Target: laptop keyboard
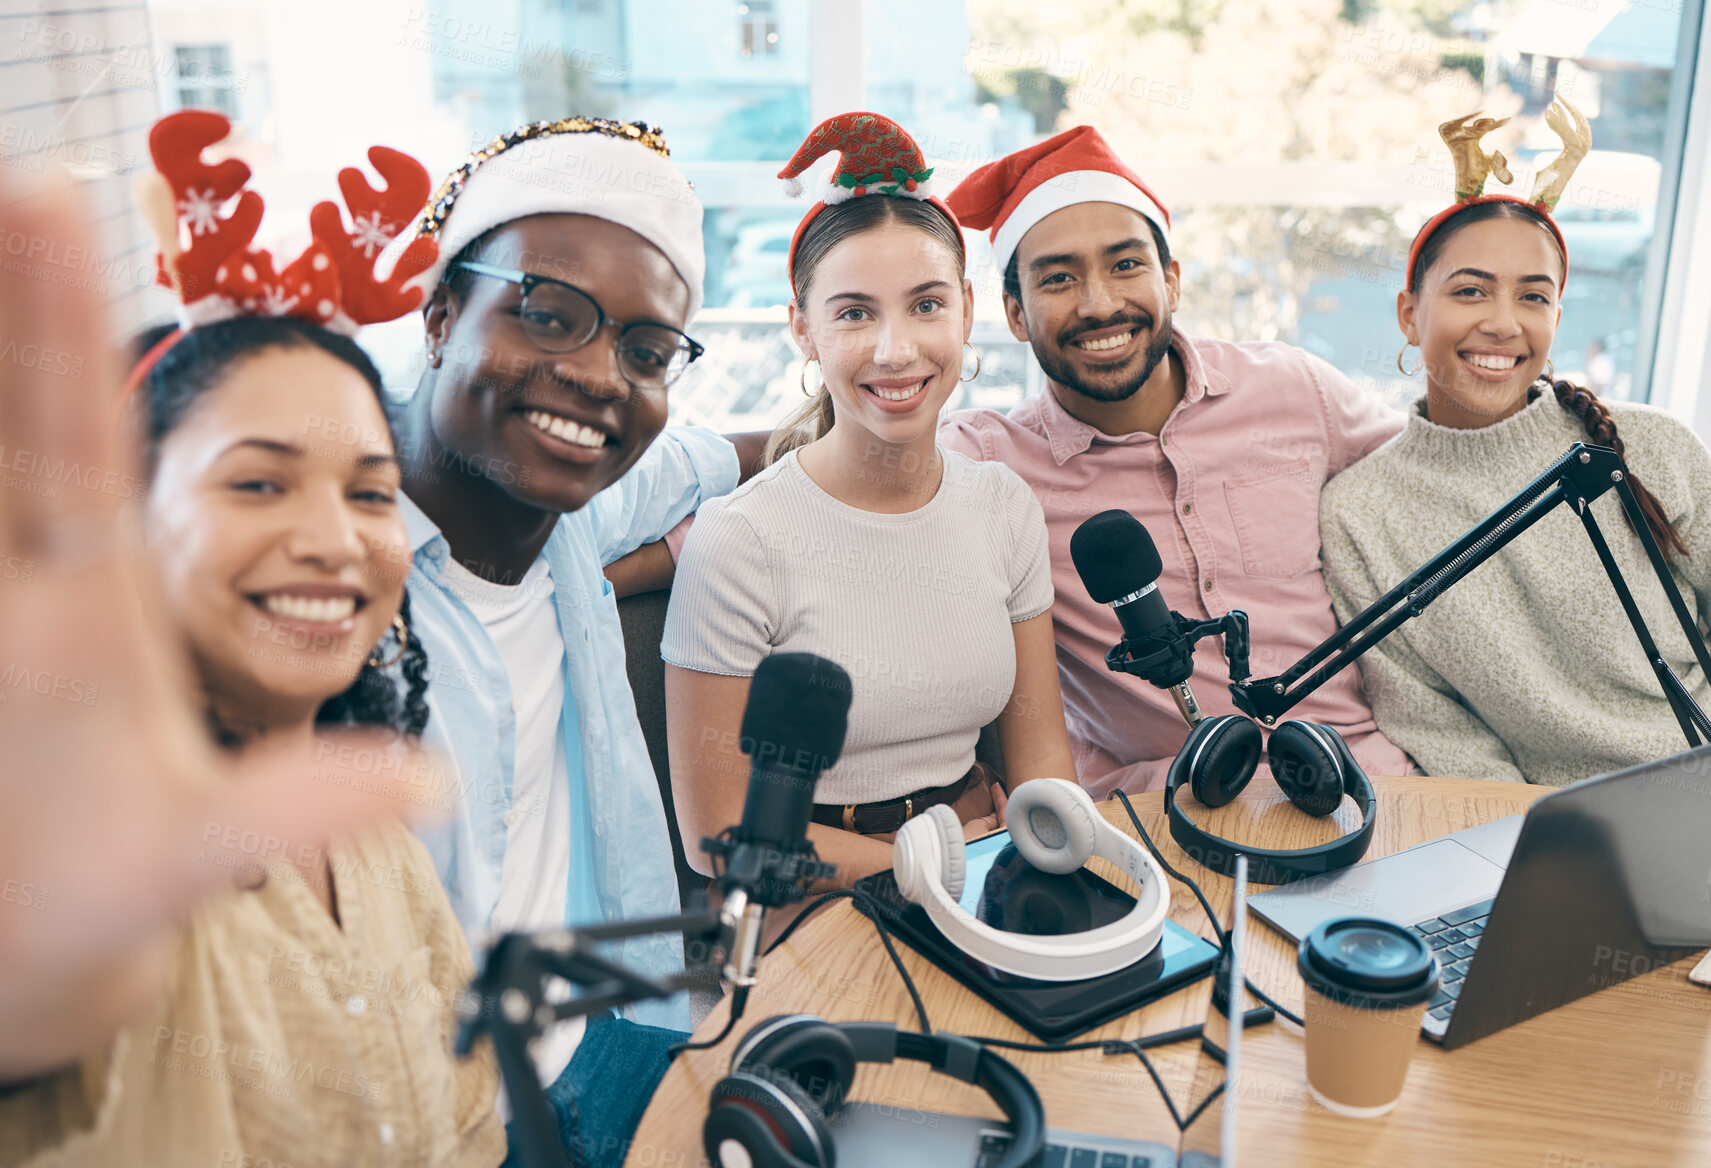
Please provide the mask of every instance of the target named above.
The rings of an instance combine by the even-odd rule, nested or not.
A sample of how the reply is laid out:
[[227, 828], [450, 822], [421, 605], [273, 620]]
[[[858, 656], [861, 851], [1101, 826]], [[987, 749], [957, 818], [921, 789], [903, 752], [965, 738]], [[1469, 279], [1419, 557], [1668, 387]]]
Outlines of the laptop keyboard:
[[[1048, 1140], [1041, 1157], [1037, 1162], [1043, 1168], [1166, 1168], [1154, 1156], [1115, 1151], [1104, 1148], [1084, 1147]], [[989, 1132], [982, 1135], [979, 1158], [975, 1168], [991, 1168], [1000, 1163], [1010, 1144], [1010, 1135]]]
[[1411, 930], [1429, 945], [1439, 961], [1441, 973], [1440, 987], [1428, 1006], [1428, 1016], [1441, 1024], [1447, 1023], [1459, 997], [1466, 973], [1478, 949], [1494, 900], [1486, 900], [1412, 925]]

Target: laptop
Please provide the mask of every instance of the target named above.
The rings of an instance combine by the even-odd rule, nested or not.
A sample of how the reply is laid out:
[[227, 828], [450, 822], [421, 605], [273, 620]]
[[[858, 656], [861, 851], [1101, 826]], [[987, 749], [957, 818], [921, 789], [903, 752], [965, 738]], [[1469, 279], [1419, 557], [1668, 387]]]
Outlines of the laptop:
[[[993, 1168], [1009, 1148], [1010, 1132], [1006, 1123], [895, 1106], [849, 1102], [830, 1123], [839, 1164], [933, 1165], [937, 1168]], [[1183, 1154], [1179, 1157], [1175, 1144], [1113, 1137], [1059, 1128], [1047, 1128], [1045, 1151], [1036, 1162], [1041, 1168], [1235, 1168], [1236, 1091], [1220, 1091], [1218, 1100], [1203, 1108], [1182, 1135]], [[1245, 858], [1241, 859], [1234, 905], [1229, 973], [1233, 1018], [1246, 1008], [1242, 974], [1246, 929]], [[1230, 1026], [1225, 1042], [1223, 1083], [1237, 1083], [1242, 1038], [1239, 1026]], [[1190, 1115], [1203, 1099], [1193, 1098], [1183, 1114]], [[1152, 1085], [1135, 1065], [1137, 1081]]]
[[1252, 912], [1295, 941], [1325, 920], [1348, 915], [1374, 916], [1408, 925], [1436, 951], [1443, 981], [1421, 1024], [1426, 1035], [1451, 1050], [1711, 945], [1711, 880], [1704, 842], [1711, 837], [1711, 745], [1663, 760], [1577, 783], [1542, 796], [1524, 817], [1507, 817], [1335, 873], [1268, 890], [1250, 897]]

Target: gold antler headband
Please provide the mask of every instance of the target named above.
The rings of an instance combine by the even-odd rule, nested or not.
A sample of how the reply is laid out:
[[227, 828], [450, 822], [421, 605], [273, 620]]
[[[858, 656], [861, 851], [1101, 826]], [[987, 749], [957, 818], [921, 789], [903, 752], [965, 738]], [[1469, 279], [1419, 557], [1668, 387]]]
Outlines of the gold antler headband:
[[1465, 202], [1482, 194], [1485, 181], [1494, 172], [1503, 183], [1511, 183], [1513, 179], [1503, 154], [1498, 151], [1484, 152], [1479, 141], [1487, 134], [1508, 123], [1509, 118], [1495, 119], [1475, 113], [1441, 124], [1438, 128], [1440, 136], [1450, 150], [1455, 170], [1455, 197], [1457, 202]]
[[1564, 192], [1570, 177], [1591, 150], [1591, 133], [1588, 121], [1578, 109], [1559, 96], [1546, 111], [1546, 122], [1563, 143], [1563, 150], [1549, 167], [1541, 168], [1536, 174], [1530, 201], [1544, 206], [1547, 211], [1554, 211]]
[[[1493, 173], [1505, 185], [1514, 182], [1506, 157], [1498, 150], [1486, 151], [1479, 145], [1484, 136], [1508, 123], [1510, 118], [1494, 119], [1476, 112], [1439, 125], [1439, 134], [1449, 148], [1455, 168], [1455, 198], [1459, 204], [1483, 197], [1484, 184]], [[1526, 201], [1540, 205], [1547, 211], [1556, 209], [1571, 175], [1590, 150], [1591, 135], [1586, 116], [1559, 95], [1545, 112], [1546, 123], [1563, 142], [1563, 150], [1549, 166], [1536, 172], [1533, 192]]]
[[1504, 194], [1484, 195], [1484, 184], [1493, 173], [1505, 184], [1514, 182], [1506, 157], [1498, 150], [1486, 151], [1480, 144], [1482, 138], [1510, 121], [1471, 114], [1439, 125], [1439, 133], [1450, 150], [1455, 169], [1455, 202], [1428, 221], [1417, 234], [1408, 254], [1405, 288], [1412, 293], [1419, 259], [1427, 240], [1446, 222], [1476, 202], [1505, 201], [1530, 205], [1540, 212], [1564, 257], [1564, 277], [1567, 270], [1567, 246], [1560, 229], [1550, 214], [1559, 202], [1575, 169], [1590, 151], [1591, 135], [1587, 119], [1569, 102], [1557, 96], [1546, 112], [1546, 123], [1563, 142], [1563, 151], [1547, 166], [1536, 171], [1532, 194], [1526, 199]]

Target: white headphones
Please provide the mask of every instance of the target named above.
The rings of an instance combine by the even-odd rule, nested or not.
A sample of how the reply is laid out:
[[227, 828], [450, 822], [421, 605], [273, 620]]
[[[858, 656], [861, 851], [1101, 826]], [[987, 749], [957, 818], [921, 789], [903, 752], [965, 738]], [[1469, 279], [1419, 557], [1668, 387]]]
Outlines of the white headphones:
[[1119, 867], [1138, 887], [1135, 906], [1123, 919], [1098, 928], [1063, 935], [1031, 935], [998, 930], [975, 918], [958, 904], [963, 887], [965, 855], [961, 823], [948, 805], [935, 805], [905, 823], [894, 838], [894, 874], [898, 888], [908, 901], [921, 905], [945, 937], [969, 956], [1008, 973], [1043, 981], [1081, 980], [1114, 972], [1142, 959], [1158, 945], [1169, 904], [1164, 874], [1145, 847], [1104, 821], [1081, 786], [1061, 779], [1043, 778], [1022, 782], [1008, 800], [1007, 822], [1015, 848], [1034, 869], [1063, 875], [1083, 867], [1095, 854]]

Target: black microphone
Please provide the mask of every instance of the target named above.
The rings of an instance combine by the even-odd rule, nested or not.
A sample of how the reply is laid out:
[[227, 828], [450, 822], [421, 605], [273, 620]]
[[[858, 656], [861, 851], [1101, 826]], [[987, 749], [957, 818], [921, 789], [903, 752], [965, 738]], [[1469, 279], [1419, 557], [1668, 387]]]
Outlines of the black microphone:
[[1163, 564], [1151, 537], [1142, 524], [1126, 511], [1114, 508], [1097, 514], [1082, 523], [1071, 536], [1070, 550], [1075, 567], [1092, 600], [1113, 607], [1123, 629], [1125, 639], [1137, 660], [1135, 672], [1154, 686], [1170, 691], [1180, 712], [1191, 727], [1203, 718], [1188, 680], [1193, 673], [1192, 642], [1185, 637], [1156, 585]]
[[848, 673], [832, 661], [807, 653], [775, 653], [762, 660], [753, 676], [741, 727], [740, 749], [752, 762], [741, 824], [716, 839], [702, 839], [702, 848], [726, 861], [718, 882], [726, 897], [721, 914], [734, 935], [724, 975], [740, 987], [753, 983], [766, 910], [800, 898], [811, 881], [836, 874], [836, 866], [817, 860], [807, 837], [818, 776], [836, 762], [844, 742], [853, 687]]

